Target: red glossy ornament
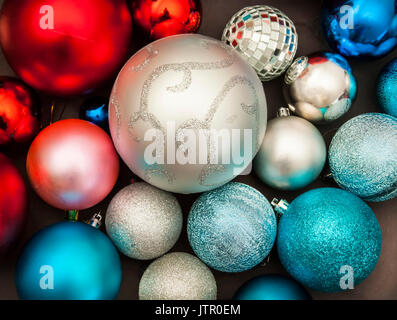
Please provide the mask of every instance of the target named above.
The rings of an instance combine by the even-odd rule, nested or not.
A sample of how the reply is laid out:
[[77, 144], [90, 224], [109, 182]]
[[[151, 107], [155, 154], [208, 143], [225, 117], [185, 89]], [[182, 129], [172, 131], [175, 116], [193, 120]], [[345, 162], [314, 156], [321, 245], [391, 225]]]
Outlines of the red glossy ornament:
[[23, 179], [16, 168], [7, 157], [0, 153], [0, 253], [1, 253], [8, 249], [19, 232], [25, 218], [27, 203], [27, 199], [25, 185]]
[[136, 24], [140, 26], [155, 39], [157, 39], [173, 35], [187, 33], [195, 33], [200, 26], [202, 13], [200, 2], [199, 0], [137, 0], [132, 2], [133, 17]]
[[115, 185], [119, 171], [119, 160], [110, 137], [99, 127], [87, 121], [76, 119], [60, 120], [45, 128], [34, 140], [29, 150], [27, 158], [27, 171], [31, 184], [39, 196], [46, 202], [54, 207], [66, 210], [81, 210], [94, 206], [105, 198]]
[[8, 145], [10, 142], [23, 143], [30, 141], [39, 132], [39, 122], [36, 104], [34, 102], [35, 100], [32, 92], [28, 87], [18, 80], [10, 77], [0, 77], [0, 145]]
[[132, 34], [132, 21], [126, 0], [5, 0], [2, 9], [0, 19], [0, 42], [8, 62], [15, 72], [28, 84], [37, 89], [56, 95], [74, 95], [88, 92], [99, 85], [119, 70], [126, 57]]

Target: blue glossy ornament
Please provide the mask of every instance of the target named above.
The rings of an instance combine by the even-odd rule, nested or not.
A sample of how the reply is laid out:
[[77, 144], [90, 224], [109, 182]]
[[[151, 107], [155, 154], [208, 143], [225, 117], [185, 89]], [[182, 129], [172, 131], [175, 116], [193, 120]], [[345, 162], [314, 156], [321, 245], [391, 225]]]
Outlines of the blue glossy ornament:
[[212, 191], [202, 194], [192, 206], [188, 219], [187, 231], [190, 244], [197, 256], [205, 263], [214, 269], [225, 272], [239, 272], [251, 269], [266, 258], [273, 246], [275, 240], [277, 229], [276, 217], [270, 204], [267, 200], [259, 191], [245, 184], [232, 182]]
[[80, 109], [80, 119], [86, 120], [100, 127], [106, 131], [109, 132], [108, 113], [108, 99], [104, 97], [93, 97], [86, 100], [82, 105]]
[[326, 0], [323, 9], [323, 25], [328, 44], [343, 55], [353, 57], [376, 57], [384, 55], [394, 49], [397, 44], [397, 8], [395, 0]]
[[369, 113], [360, 115], [348, 121], [342, 125], [333, 138], [329, 148], [329, 163], [332, 176], [339, 186], [353, 193], [367, 201], [376, 202], [384, 201], [393, 198], [397, 196], [397, 119], [389, 115], [377, 113]]
[[281, 275], [263, 275], [254, 278], [245, 283], [237, 292], [234, 298], [236, 300], [311, 300], [311, 297], [304, 287], [292, 279]]
[[376, 95], [378, 104], [382, 109], [386, 113], [395, 117], [397, 117], [397, 59], [393, 59], [390, 63], [385, 66], [381, 72], [378, 78], [376, 89]]
[[[280, 260], [282, 264], [291, 276], [305, 286], [319, 291], [328, 292], [342, 291], [349, 282], [355, 286], [363, 281], [373, 270], [379, 258], [382, 245], [382, 237], [381, 230], [375, 215], [369, 206], [358, 197], [347, 191], [335, 188], [322, 188], [309, 191], [299, 196], [289, 205], [283, 200], [276, 205], [276, 211], [282, 214], [279, 224], [277, 242], [277, 247]], [[345, 272], [350, 269], [349, 275]], [[343, 276], [347, 276], [346, 280]]]
[[94, 300], [115, 299], [119, 291], [122, 273], [120, 259], [116, 249], [106, 235], [99, 230], [87, 224], [78, 222], [61, 222], [43, 229], [33, 237], [23, 250], [17, 264], [16, 273], [16, 285], [20, 299], [39, 300]]

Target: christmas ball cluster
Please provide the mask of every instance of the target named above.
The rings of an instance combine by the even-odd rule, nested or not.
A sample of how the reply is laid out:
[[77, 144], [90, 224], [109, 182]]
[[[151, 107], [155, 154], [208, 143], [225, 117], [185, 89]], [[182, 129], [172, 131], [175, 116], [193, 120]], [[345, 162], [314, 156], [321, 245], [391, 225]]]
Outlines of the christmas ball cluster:
[[[53, 207], [67, 212], [70, 221], [53, 224], [39, 231], [24, 245], [16, 265], [15, 280], [19, 298], [36, 300], [104, 300], [117, 298], [122, 280], [120, 256], [147, 264], [139, 282], [138, 295], [140, 300], [216, 300], [218, 287], [213, 272], [234, 274], [264, 267], [274, 249], [289, 276], [263, 274], [246, 282], [233, 296], [238, 300], [311, 300], [306, 288], [326, 292], [339, 292], [359, 284], [371, 274], [381, 256], [382, 232], [375, 214], [366, 203], [390, 200], [397, 196], [397, 121], [394, 102], [395, 60], [385, 66], [377, 80], [376, 97], [379, 105], [386, 114], [372, 113], [357, 115], [340, 126], [327, 149], [324, 138], [317, 127], [340, 119], [353, 108], [358, 85], [346, 57], [378, 57], [390, 52], [397, 44], [396, 1], [326, 1], [323, 7], [323, 27], [330, 46], [338, 52], [309, 53], [293, 61], [299, 44], [295, 24], [278, 9], [263, 5], [243, 8], [231, 17], [224, 30], [221, 41], [196, 33], [202, 21], [201, 3], [197, 0], [134, 1], [50, 0], [21, 1], [26, 7], [24, 16], [14, 2], [6, 0], [0, 15], [0, 43], [10, 65], [19, 77], [34, 89], [56, 96], [87, 94], [118, 73], [109, 98], [94, 95], [85, 97], [80, 104], [80, 119], [53, 121], [53, 108], [50, 123], [38, 133], [40, 119], [34, 92], [17, 78], [0, 78], [0, 146], [31, 142], [26, 159], [27, 175], [33, 189], [41, 199]], [[12, 248], [26, 218], [27, 196], [23, 179], [11, 160], [0, 153], [0, 255]], [[303, 190], [319, 177], [328, 160], [330, 173], [338, 187], [317, 188], [301, 193], [290, 204], [284, 199], [270, 201], [253, 186], [231, 181], [253, 165], [256, 176], [274, 190]], [[285, 105], [280, 107], [277, 117], [268, 121], [267, 103], [262, 81], [269, 81], [284, 75], [280, 90], [284, 92]], [[153, 40], [125, 61], [132, 38], [132, 20]], [[115, 187], [119, 174], [118, 156], [141, 181]], [[109, 196], [110, 201], [105, 212], [97, 213], [86, 223], [78, 222], [79, 210], [91, 209]], [[192, 252], [171, 252], [184, 231]], [[180, 202], [187, 198], [178, 194], [195, 194], [185, 221]], [[214, 145], [213, 132], [220, 132], [230, 139]], [[348, 23], [360, 23], [360, 31], [349, 28]], [[99, 230], [103, 221], [107, 233]]]

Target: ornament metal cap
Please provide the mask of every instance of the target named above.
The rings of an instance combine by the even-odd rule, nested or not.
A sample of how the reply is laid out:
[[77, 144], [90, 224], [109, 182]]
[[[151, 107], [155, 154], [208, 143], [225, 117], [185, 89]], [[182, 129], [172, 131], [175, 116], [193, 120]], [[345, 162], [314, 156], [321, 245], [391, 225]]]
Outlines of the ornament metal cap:
[[88, 224], [93, 227], [98, 229], [101, 226], [103, 217], [102, 218], [101, 212], [94, 214], [91, 218], [87, 223]]
[[271, 203], [271, 204], [273, 207], [278, 216], [280, 216], [284, 214], [287, 211], [289, 204], [286, 200], [279, 200], [276, 198], [274, 198]]
[[290, 111], [288, 107], [283, 107], [279, 108], [279, 109], [277, 113], [277, 117], [286, 117], [291, 115], [290, 112]]

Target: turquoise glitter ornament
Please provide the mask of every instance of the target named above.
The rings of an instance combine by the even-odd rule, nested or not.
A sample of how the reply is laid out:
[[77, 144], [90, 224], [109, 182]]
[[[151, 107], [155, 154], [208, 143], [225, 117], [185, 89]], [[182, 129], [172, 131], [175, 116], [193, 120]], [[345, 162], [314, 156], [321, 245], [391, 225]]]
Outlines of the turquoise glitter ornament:
[[376, 94], [378, 105], [382, 108], [384, 112], [397, 118], [397, 59], [394, 59], [384, 67], [379, 76], [377, 82], [376, 90]]
[[307, 291], [298, 283], [292, 279], [281, 275], [263, 275], [254, 278], [245, 283], [238, 291], [233, 299], [240, 300], [311, 300], [311, 298]]
[[394, 198], [397, 194], [397, 118], [385, 114], [371, 113], [367, 113], [356, 117], [346, 122], [336, 133], [330, 145], [329, 152], [329, 162], [332, 175], [339, 186], [353, 193], [367, 201], [378, 202]]
[[78, 222], [61, 222], [46, 228], [37, 233], [25, 247], [18, 261], [16, 272], [16, 285], [20, 299], [35, 300], [102, 300], [115, 299], [119, 291], [122, 273], [120, 259], [116, 249], [106, 235], [96, 228], [87, 224]]
[[277, 229], [276, 217], [270, 204], [260, 192], [248, 185], [232, 182], [212, 191], [205, 193], [199, 197], [193, 205], [189, 215], [187, 229], [189, 241], [196, 255], [205, 263], [214, 269], [225, 272], [240, 272], [251, 269], [266, 258], [273, 246], [275, 240]]
[[309, 191], [299, 196], [289, 205], [283, 200], [279, 202], [275, 199], [272, 203], [275, 207], [276, 211], [282, 214], [279, 224], [277, 242], [278, 253], [281, 262], [290, 275], [305, 286], [322, 292], [335, 292], [350, 288], [362, 282], [373, 270], [379, 258], [382, 245], [382, 236], [380, 227], [374, 213], [366, 203], [356, 196], [344, 190], [333, 188], [322, 188]]

